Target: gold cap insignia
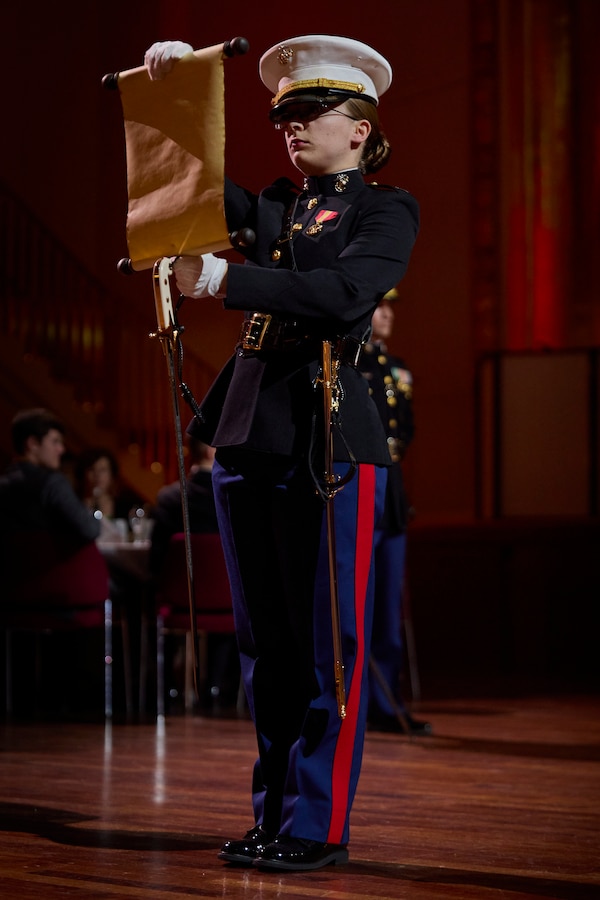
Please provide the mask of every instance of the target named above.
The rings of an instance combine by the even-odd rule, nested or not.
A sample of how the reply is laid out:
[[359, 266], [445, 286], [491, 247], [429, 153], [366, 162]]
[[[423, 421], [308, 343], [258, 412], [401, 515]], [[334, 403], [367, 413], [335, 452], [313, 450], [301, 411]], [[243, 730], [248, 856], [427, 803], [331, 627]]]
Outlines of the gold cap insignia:
[[281, 65], [288, 65], [292, 61], [294, 54], [293, 48], [286, 46], [280, 46], [277, 57], [278, 60]]

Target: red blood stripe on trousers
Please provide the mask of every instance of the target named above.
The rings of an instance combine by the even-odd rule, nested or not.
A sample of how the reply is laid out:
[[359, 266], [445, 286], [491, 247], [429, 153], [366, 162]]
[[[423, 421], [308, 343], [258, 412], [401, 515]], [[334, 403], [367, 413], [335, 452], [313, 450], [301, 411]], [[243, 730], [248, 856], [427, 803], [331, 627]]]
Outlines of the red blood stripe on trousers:
[[355, 743], [362, 681], [366, 657], [364, 626], [366, 595], [372, 553], [376, 478], [375, 466], [362, 464], [358, 468], [357, 528], [355, 557], [354, 596], [355, 618], [357, 625], [357, 642], [355, 663], [350, 684], [346, 686], [346, 717], [341, 721], [334, 761], [332, 779], [332, 814], [328, 838], [329, 843], [341, 843], [348, 810], [348, 794]]

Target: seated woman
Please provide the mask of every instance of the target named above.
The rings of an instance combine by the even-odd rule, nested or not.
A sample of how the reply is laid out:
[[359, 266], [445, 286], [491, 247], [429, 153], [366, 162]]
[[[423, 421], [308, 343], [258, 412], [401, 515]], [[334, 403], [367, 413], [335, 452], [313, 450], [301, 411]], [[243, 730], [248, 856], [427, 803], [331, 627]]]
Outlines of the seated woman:
[[[94, 512], [94, 516], [101, 522], [101, 538], [108, 539], [127, 536], [131, 517], [135, 517], [136, 509], [145, 507], [143, 499], [122, 485], [117, 460], [112, 451], [102, 447], [92, 447], [82, 452], [75, 464], [75, 486], [77, 494], [85, 505]], [[116, 523], [125, 521], [126, 526], [119, 527]]]

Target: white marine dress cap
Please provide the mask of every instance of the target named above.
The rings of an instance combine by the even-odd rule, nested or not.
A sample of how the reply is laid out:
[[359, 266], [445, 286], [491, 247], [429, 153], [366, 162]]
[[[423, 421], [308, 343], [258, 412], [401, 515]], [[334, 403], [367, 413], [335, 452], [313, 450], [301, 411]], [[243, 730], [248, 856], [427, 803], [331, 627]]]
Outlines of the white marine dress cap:
[[340, 103], [351, 97], [363, 99], [377, 105], [380, 96], [391, 86], [392, 70], [388, 61], [369, 45], [353, 39], [337, 36], [316, 34], [294, 37], [276, 44], [263, 54], [259, 63], [259, 73], [262, 81], [274, 95], [271, 102], [274, 111], [284, 104], [320, 98]]

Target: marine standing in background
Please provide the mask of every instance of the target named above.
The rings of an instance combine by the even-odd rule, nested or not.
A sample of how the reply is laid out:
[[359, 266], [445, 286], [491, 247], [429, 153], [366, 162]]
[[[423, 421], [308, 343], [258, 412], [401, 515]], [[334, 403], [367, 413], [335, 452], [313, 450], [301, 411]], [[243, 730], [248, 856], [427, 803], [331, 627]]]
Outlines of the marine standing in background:
[[377, 407], [385, 429], [392, 465], [389, 469], [384, 514], [376, 529], [375, 538], [375, 597], [369, 680], [369, 699], [368, 722], [371, 729], [422, 736], [432, 732], [430, 723], [414, 719], [406, 708], [400, 689], [403, 664], [402, 618], [405, 570], [407, 529], [410, 517], [410, 509], [404, 485], [402, 463], [406, 450], [414, 436], [412, 396], [413, 384], [412, 375], [401, 358], [389, 354], [386, 343], [392, 333], [395, 318], [393, 304], [399, 294], [393, 288], [382, 299], [372, 317], [372, 333], [361, 357], [359, 367], [369, 385], [369, 391]]

